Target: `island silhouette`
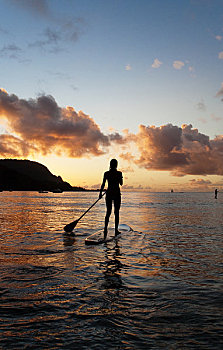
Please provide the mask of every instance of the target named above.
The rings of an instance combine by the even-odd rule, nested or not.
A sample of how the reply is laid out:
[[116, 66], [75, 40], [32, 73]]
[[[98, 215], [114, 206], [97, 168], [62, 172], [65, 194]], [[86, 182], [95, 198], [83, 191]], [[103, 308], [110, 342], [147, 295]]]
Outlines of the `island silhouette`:
[[71, 186], [68, 182], [64, 181], [61, 176], [56, 176], [51, 173], [46, 166], [40, 163], [33, 161], [28, 160], [8, 159], [0, 159], [0, 190], [3, 191], [5, 190], [10, 191], [50, 191], [54, 192], [73, 191], [86, 191], [86, 189], [79, 187]]

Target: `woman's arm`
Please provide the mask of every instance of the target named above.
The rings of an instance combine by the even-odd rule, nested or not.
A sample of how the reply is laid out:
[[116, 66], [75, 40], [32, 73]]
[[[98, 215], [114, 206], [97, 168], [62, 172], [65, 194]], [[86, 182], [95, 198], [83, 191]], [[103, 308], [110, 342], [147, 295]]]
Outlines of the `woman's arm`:
[[119, 183], [122, 187], [123, 184], [123, 179], [122, 172], [120, 172], [120, 176]]
[[106, 177], [104, 173], [103, 181], [101, 185], [100, 193], [99, 194], [99, 198], [102, 198], [102, 192], [103, 192], [106, 181]]

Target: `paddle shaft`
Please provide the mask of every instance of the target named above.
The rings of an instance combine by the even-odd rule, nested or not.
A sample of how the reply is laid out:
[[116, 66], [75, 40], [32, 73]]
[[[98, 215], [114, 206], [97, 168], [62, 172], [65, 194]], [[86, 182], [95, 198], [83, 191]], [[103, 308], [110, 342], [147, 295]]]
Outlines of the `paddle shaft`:
[[[78, 222], [91, 208], [102, 198], [98, 198], [85, 212], [81, 215], [79, 219], [75, 220]], [[105, 196], [103, 195], [107, 192], [104, 192], [102, 196]]]
[[[82, 217], [101, 199], [102, 198], [98, 198], [84, 213], [80, 216], [80, 218], [74, 221], [69, 224], [68, 224], [64, 227], [64, 231], [67, 232], [71, 232], [77, 224]], [[104, 192], [102, 196], [105, 196], [103, 195], [107, 192]]]

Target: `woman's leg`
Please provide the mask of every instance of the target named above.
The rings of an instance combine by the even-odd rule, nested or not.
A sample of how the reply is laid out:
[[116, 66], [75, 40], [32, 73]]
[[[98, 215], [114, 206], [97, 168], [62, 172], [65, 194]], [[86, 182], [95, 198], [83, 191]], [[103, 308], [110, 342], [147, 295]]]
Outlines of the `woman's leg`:
[[118, 231], [119, 221], [119, 212], [121, 204], [121, 196], [117, 198], [114, 201], [114, 205], [115, 221], [115, 235], [119, 234], [120, 232]]
[[112, 207], [112, 200], [106, 197], [106, 205], [107, 209], [105, 219], [104, 234], [104, 239], [106, 239], [107, 235], [107, 229], [109, 221], [110, 215], [111, 215]]

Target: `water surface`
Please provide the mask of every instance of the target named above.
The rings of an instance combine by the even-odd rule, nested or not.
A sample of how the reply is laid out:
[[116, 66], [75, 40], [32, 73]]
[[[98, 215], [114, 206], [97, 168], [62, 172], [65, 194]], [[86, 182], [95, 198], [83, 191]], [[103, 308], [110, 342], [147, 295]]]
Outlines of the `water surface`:
[[[222, 333], [223, 324], [222, 309], [223, 196], [215, 200], [213, 193], [122, 193], [121, 223], [130, 225], [134, 231], [127, 235], [122, 235], [118, 240], [97, 246], [86, 246], [84, 242], [85, 238], [103, 226], [105, 207], [103, 198], [78, 224], [73, 237], [63, 233], [63, 226], [79, 217], [97, 198], [97, 193], [83, 193], [41, 194], [33, 192], [2, 192], [0, 210], [0, 272], [1, 276], [0, 291], [0, 345], [2, 349], [174, 349], [222, 349], [223, 342]], [[112, 217], [110, 228], [115, 225]]]

